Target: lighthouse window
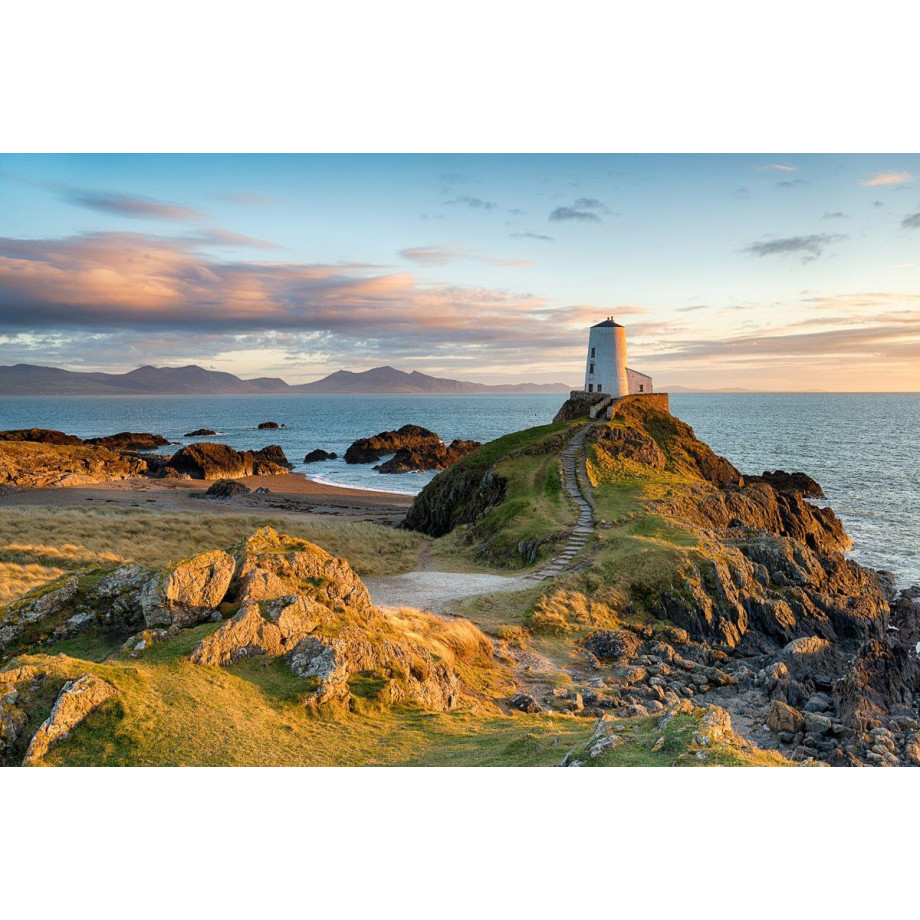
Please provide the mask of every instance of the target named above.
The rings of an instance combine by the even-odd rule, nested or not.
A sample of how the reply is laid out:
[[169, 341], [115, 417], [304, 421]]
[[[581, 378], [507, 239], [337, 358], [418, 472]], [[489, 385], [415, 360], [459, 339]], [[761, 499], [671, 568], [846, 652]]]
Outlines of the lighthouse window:
[[591, 358], [595, 358], [596, 354], [596, 348], [592, 346], [590, 356]]
[[589, 384], [588, 387], [588, 391], [589, 393], [593, 392], [593, 384]]
[[644, 386], [643, 384], [639, 384], [638, 390], [639, 388], [639, 393], [643, 393], [644, 391]]
[[595, 371], [595, 364], [593, 363], [591, 363], [589, 373], [593, 374]]

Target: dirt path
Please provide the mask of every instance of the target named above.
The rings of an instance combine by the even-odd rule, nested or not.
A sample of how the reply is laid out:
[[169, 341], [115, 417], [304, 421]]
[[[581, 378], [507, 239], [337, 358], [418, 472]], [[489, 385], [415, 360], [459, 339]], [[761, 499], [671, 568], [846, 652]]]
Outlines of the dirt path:
[[479, 595], [522, 590], [533, 587], [564, 572], [591, 538], [594, 531], [594, 510], [585, 494], [589, 492], [584, 461], [584, 440], [592, 424], [588, 423], [572, 437], [562, 455], [563, 485], [578, 510], [577, 520], [562, 550], [537, 570], [521, 575], [511, 576], [433, 571], [430, 552], [423, 551], [417, 570], [400, 576], [364, 579], [374, 603], [382, 606], [407, 606], [439, 613], [448, 612], [451, 605], [459, 600]]

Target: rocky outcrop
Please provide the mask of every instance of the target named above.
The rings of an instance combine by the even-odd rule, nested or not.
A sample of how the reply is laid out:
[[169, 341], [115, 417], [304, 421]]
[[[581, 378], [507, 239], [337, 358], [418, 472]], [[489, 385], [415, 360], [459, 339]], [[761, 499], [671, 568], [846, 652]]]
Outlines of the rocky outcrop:
[[183, 628], [214, 618], [218, 606], [223, 601], [232, 580], [236, 564], [232, 555], [220, 550], [203, 553], [175, 565], [155, 576], [145, 586], [140, 597], [144, 620], [148, 627], [177, 625]]
[[260, 430], [272, 430], [282, 428], [287, 426], [284, 425], [279, 425], [279, 423], [272, 421], [264, 421], [266, 422], [259, 423], [257, 427]]
[[76, 446], [10, 440], [0, 442], [0, 484], [28, 488], [80, 486], [91, 483], [118, 480], [140, 475], [146, 470], [146, 464], [140, 459], [116, 453], [102, 447], [80, 445]]
[[331, 606], [342, 605], [361, 610], [371, 608], [371, 598], [363, 583], [346, 561], [337, 559], [316, 544], [279, 534], [269, 526], [256, 532], [233, 550], [238, 564], [236, 576], [236, 599], [241, 602], [261, 601], [291, 595], [305, 595]]
[[148, 433], [122, 432], [112, 435], [85, 439], [85, 443], [102, 447], [115, 451], [150, 451], [162, 446], [169, 445], [169, 441], [161, 435]]
[[575, 421], [581, 419], [588, 419], [591, 413], [592, 408], [610, 400], [610, 396], [600, 393], [589, 393], [579, 390], [570, 392], [570, 396], [556, 414], [553, 420], [554, 423]]
[[306, 464], [336, 459], [338, 455], [334, 452], [328, 452], [322, 449], [315, 449], [305, 455], [303, 462]]
[[401, 447], [392, 458], [375, 468], [381, 473], [394, 474], [446, 469], [462, 457], [481, 446], [480, 442], [456, 439], [448, 445], [439, 442], [435, 445], [425, 445], [421, 447]]
[[69, 736], [73, 730], [93, 712], [105, 703], [117, 696], [117, 692], [113, 686], [92, 674], [85, 674], [65, 684], [49, 716], [34, 735], [24, 758], [23, 765], [30, 766], [38, 765], [51, 747]]
[[383, 431], [371, 437], [358, 439], [349, 446], [344, 455], [345, 463], [356, 464], [377, 462], [384, 455], [394, 453], [402, 448], [413, 448], [434, 447], [442, 443], [440, 438], [436, 433], [416, 425], [407, 424], [397, 430]]
[[239, 452], [227, 445], [210, 442], [197, 442], [177, 450], [166, 466], [176, 472], [197, 479], [213, 480], [218, 479], [235, 479], [253, 475], [276, 475], [288, 472], [289, 466], [281, 448], [273, 445], [256, 452]]
[[184, 437], [213, 436], [218, 432], [207, 428], [200, 428], [193, 431], [186, 433]]
[[59, 621], [63, 612], [71, 609], [79, 588], [79, 579], [73, 575], [67, 575], [30, 592], [22, 598], [4, 608], [0, 608], [0, 651], [7, 648], [22, 638], [24, 634], [31, 633], [43, 634], [53, 628], [49, 623], [53, 621]]
[[82, 444], [81, 438], [67, 434], [61, 431], [37, 428], [0, 431], [0, 441], [22, 441], [63, 446], [76, 446]]
[[764, 482], [779, 492], [788, 492], [797, 494], [807, 498], [825, 498], [824, 492], [821, 487], [813, 478], [802, 472], [788, 473], [782, 470], [777, 470], [772, 472], [765, 470], [761, 476], [752, 476], [748, 475], [744, 476], [746, 483]]
[[600, 449], [620, 459], [634, 462], [653, 469], [660, 470], [666, 468], [667, 458], [653, 438], [638, 429], [602, 426], [593, 431], [593, 443]]

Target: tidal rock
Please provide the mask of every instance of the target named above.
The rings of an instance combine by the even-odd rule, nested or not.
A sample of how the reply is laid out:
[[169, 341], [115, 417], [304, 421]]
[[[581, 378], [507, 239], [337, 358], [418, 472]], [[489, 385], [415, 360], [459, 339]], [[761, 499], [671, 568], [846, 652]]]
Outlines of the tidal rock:
[[273, 445], [256, 452], [239, 452], [227, 445], [211, 442], [196, 442], [177, 451], [168, 462], [167, 468], [195, 479], [235, 479], [253, 475], [276, 475], [288, 472], [290, 467], [280, 447]]
[[175, 624], [183, 628], [195, 625], [210, 618], [224, 598], [230, 585], [235, 567], [235, 559], [226, 552], [216, 550], [203, 553], [173, 566], [152, 578], [143, 589], [141, 601], [144, 618], [147, 626], [167, 626]]
[[264, 421], [266, 422], [259, 423], [257, 427], [260, 430], [269, 430], [278, 429], [286, 426], [279, 425], [279, 423], [272, 421]]
[[457, 439], [446, 445], [440, 442], [436, 444], [428, 444], [418, 447], [401, 447], [391, 459], [374, 468], [383, 474], [395, 474], [446, 469], [466, 454], [482, 446], [478, 441], [465, 441]]
[[90, 438], [86, 439], [85, 443], [107, 448], [114, 451], [149, 451], [170, 443], [166, 438], [158, 434], [127, 432], [122, 432], [107, 436]]
[[328, 452], [322, 449], [315, 449], [306, 454], [303, 461], [305, 464], [330, 460], [337, 459], [337, 454], [334, 452]]
[[287, 459], [282, 448], [278, 445], [270, 445], [253, 452], [253, 457], [256, 462], [255, 467], [265, 463], [273, 464], [286, 469], [291, 469], [292, 465]]
[[397, 430], [383, 431], [369, 438], [357, 439], [346, 451], [344, 457], [346, 463], [355, 464], [376, 462], [385, 454], [394, 453], [403, 448], [433, 447], [442, 443], [440, 437], [432, 431], [415, 425], [407, 424]]
[[38, 729], [31, 742], [24, 758], [23, 765], [38, 765], [51, 746], [66, 738], [87, 716], [109, 700], [117, 696], [117, 692], [113, 686], [92, 674], [85, 674], [65, 684], [49, 716]]
[[183, 436], [185, 437], [213, 436], [216, 435], [216, 431], [210, 429], [204, 428], [200, 428], [193, 431], [187, 433]]

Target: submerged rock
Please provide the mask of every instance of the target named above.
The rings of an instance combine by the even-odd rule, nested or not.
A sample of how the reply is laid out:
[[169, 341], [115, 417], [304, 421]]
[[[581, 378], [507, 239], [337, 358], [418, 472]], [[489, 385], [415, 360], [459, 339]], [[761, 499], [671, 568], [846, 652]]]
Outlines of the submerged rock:
[[185, 433], [184, 437], [212, 436], [216, 435], [216, 431], [206, 428], [200, 428], [190, 432]]

